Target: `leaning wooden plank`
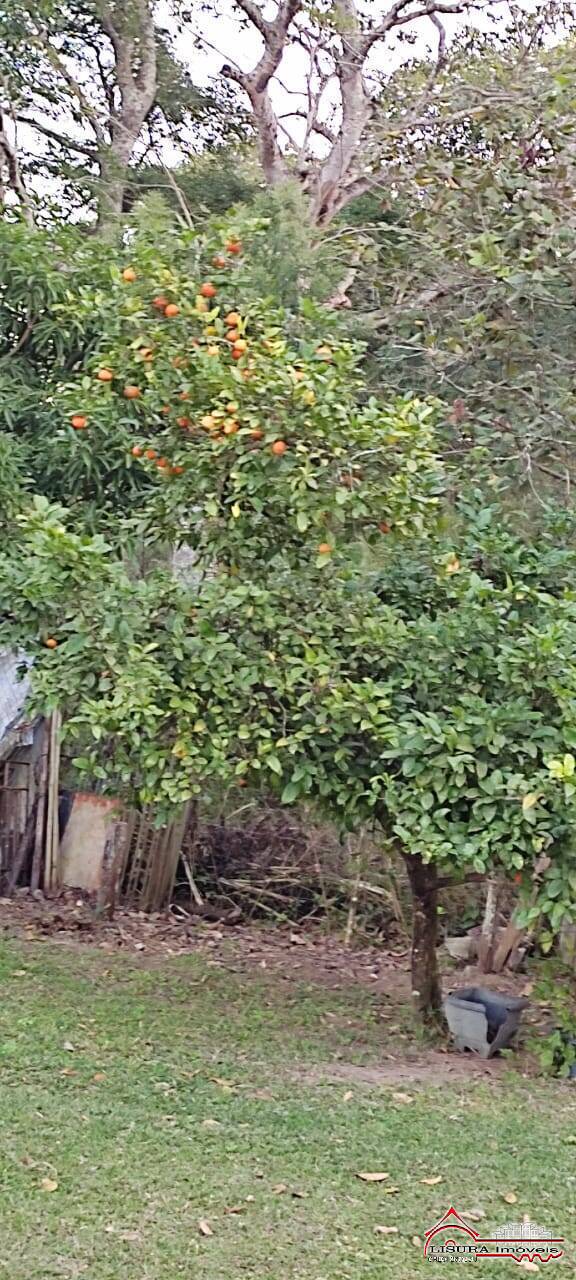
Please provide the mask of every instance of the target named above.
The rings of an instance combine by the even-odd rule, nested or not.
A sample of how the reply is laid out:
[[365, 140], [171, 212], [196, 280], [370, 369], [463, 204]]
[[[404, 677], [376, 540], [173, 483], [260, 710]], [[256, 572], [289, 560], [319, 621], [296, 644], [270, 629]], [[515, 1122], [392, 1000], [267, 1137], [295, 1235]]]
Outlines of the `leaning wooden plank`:
[[24, 830], [17, 845], [13, 862], [9, 872], [5, 892], [9, 896], [14, 892], [29, 852], [34, 840], [36, 825], [36, 805], [33, 806], [29, 813]]
[[56, 863], [59, 840], [58, 835], [58, 815], [61, 715], [59, 711], [55, 711], [51, 717], [50, 732], [50, 751], [48, 777], [47, 817], [46, 828], [46, 850], [44, 872], [44, 891], [53, 889], [56, 867]]
[[41, 753], [38, 774], [38, 801], [36, 811], [36, 817], [34, 841], [34, 848], [30, 883], [32, 889], [38, 889], [40, 884], [45, 844], [45, 825], [47, 801], [48, 768], [49, 748], [49, 735], [48, 726], [45, 721], [41, 731], [42, 737], [40, 749]]

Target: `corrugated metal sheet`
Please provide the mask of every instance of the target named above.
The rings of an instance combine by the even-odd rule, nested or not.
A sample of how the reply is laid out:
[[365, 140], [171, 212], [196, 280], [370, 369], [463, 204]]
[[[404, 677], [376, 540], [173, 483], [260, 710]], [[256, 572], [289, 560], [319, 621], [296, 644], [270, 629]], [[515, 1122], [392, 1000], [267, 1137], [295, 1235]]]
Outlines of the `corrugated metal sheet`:
[[24, 654], [5, 650], [0, 652], [0, 742], [9, 729], [13, 729], [29, 723], [28, 719], [24, 713], [24, 708], [30, 687], [30, 680], [27, 675], [22, 680], [18, 674], [23, 665], [30, 666], [30, 661]]

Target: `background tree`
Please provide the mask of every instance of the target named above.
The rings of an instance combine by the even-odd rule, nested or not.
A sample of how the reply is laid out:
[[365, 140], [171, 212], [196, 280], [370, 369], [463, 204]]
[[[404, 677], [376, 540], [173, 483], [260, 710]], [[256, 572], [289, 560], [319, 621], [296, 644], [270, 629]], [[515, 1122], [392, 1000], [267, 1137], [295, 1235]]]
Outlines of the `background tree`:
[[[457, 50], [438, 80], [434, 108], [413, 140], [404, 138], [396, 161], [389, 155], [395, 198], [364, 205], [364, 223], [371, 221], [376, 254], [365, 253], [363, 272], [350, 292], [356, 326], [368, 341], [368, 360], [374, 384], [441, 395], [446, 404], [445, 439], [449, 456], [475, 477], [498, 474], [523, 485], [527, 508], [557, 496], [570, 501], [575, 457], [572, 427], [575, 411], [571, 356], [575, 340], [572, 274], [572, 202], [574, 135], [572, 45], [564, 42], [552, 49], [527, 45], [524, 37], [509, 39], [504, 49], [485, 45], [464, 59]], [[392, 148], [404, 113], [391, 104], [383, 144]]]
[[172, 150], [218, 140], [228, 128], [223, 109], [226, 93], [201, 92], [175, 56], [169, 31], [159, 22], [150, 0], [128, 0], [124, 3], [102, 0], [87, 4], [69, 0], [64, 5], [47, 0], [40, 6], [27, 0], [10, 0], [0, 14], [0, 77], [4, 132], [13, 155], [20, 154], [17, 172], [5, 147], [9, 186], [20, 202], [29, 207], [31, 185], [43, 192], [41, 204], [49, 207], [51, 193], [60, 218], [83, 217], [93, 208], [102, 227], [121, 214], [129, 169], [149, 158], [157, 160], [167, 139]]
[[[444, 23], [453, 16], [468, 15], [478, 8], [486, 9], [488, 5], [462, 2], [421, 4], [416, 0], [397, 0], [377, 14], [363, 10], [352, 0], [341, 0], [321, 9], [298, 0], [279, 0], [271, 17], [258, 0], [235, 0], [235, 6], [244, 23], [258, 36], [262, 51], [256, 64], [248, 71], [230, 58], [222, 68], [222, 76], [240, 86], [250, 103], [263, 173], [271, 186], [285, 181], [290, 174], [296, 173], [309, 197], [309, 214], [314, 223], [325, 226], [357, 197], [387, 177], [373, 129], [379, 113], [379, 96], [390, 72], [379, 70], [384, 61], [402, 59], [402, 41], [409, 46], [417, 39], [424, 40], [424, 58], [429, 58], [417, 97], [418, 113], [430, 101], [435, 73], [425, 41], [429, 30], [437, 69], [442, 66], [446, 52], [447, 34]], [[293, 76], [287, 87], [283, 77], [285, 55], [296, 50], [303, 69], [300, 82]], [[279, 111], [277, 85], [292, 98]]]

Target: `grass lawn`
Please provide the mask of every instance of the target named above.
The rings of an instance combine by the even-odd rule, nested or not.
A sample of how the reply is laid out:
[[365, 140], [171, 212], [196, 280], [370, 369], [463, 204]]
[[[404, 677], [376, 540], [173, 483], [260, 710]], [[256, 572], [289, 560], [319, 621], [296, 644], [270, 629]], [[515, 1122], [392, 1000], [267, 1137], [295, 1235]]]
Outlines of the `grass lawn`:
[[[145, 969], [133, 960], [55, 945], [3, 943], [0, 949], [0, 1132], [2, 1157], [0, 1274], [15, 1280], [85, 1277], [89, 1280], [242, 1280], [408, 1280], [431, 1273], [412, 1237], [420, 1237], [449, 1206], [483, 1212], [486, 1231], [525, 1214], [567, 1238], [567, 1259], [542, 1270], [560, 1275], [574, 1269], [576, 1224], [576, 1086], [525, 1080], [509, 1071], [500, 1081], [379, 1087], [300, 1082], [314, 1063], [359, 1060], [377, 1063], [384, 1046], [374, 998], [360, 991], [334, 993], [227, 972], [193, 955]], [[512, 1262], [476, 1264], [487, 1278], [526, 1274]], [[371, 1185], [355, 1177], [363, 1170], [389, 1172], [388, 1182]], [[398, 1235], [376, 1233], [376, 1226], [397, 1226]], [[413, 1101], [394, 1100], [393, 1091], [404, 1091]], [[512, 1207], [502, 1199], [508, 1192], [518, 1196]]]

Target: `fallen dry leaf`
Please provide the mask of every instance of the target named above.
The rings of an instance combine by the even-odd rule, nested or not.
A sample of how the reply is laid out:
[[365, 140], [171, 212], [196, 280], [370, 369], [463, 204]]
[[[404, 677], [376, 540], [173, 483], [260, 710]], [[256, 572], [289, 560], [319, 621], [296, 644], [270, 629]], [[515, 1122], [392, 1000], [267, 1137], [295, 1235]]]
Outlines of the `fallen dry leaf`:
[[225, 1215], [235, 1215], [244, 1212], [244, 1205], [234, 1205], [236, 1206], [231, 1206], [224, 1209]]
[[200, 1234], [206, 1237], [209, 1237], [215, 1235], [210, 1225], [206, 1219], [200, 1219], [198, 1223], [198, 1227]]
[[398, 1193], [400, 1187], [394, 1186], [387, 1186], [382, 1188], [382, 1192], [386, 1195], [390, 1195]]
[[502, 1194], [503, 1200], [508, 1204], [512, 1205], [517, 1203], [517, 1195], [512, 1191], [507, 1192]]
[[412, 1238], [412, 1244], [417, 1247], [422, 1247], [422, 1240], [418, 1235], [414, 1235]]
[[353, 1097], [353, 1092], [352, 1090], [348, 1090], [344, 1093], [343, 1097], [343, 1101], [346, 1102], [350, 1101]]
[[392, 1095], [392, 1099], [396, 1102], [400, 1104], [408, 1104], [413, 1102], [414, 1100], [412, 1096], [408, 1094], [400, 1092], [394, 1092]]
[[432, 1186], [441, 1183], [443, 1179], [442, 1175], [437, 1175], [435, 1176], [422, 1178], [420, 1183]]
[[215, 1084], [222, 1089], [229, 1092], [233, 1092], [235, 1087], [233, 1083], [226, 1079], [218, 1077], [210, 1077], [210, 1081]]
[[69, 1041], [65, 1041], [62, 1047], [64, 1051], [71, 1052], [75, 1052], [75, 1046]]
[[13, 972], [12, 976], [15, 977], [22, 977], [27, 976], [28, 971], [24, 970], [20, 969], [22, 970], [17, 970]]
[[294, 944], [301, 945], [306, 945], [306, 939], [300, 935], [295, 933], [290, 933], [290, 942]]
[[388, 1226], [376, 1225], [374, 1228], [374, 1232], [377, 1234], [387, 1235], [394, 1234], [398, 1233], [398, 1226]]
[[534, 1273], [539, 1272], [539, 1268], [537, 1264], [528, 1259], [523, 1259], [518, 1265], [526, 1271]]
[[277, 1195], [284, 1194], [288, 1189], [287, 1185], [283, 1183], [279, 1183], [272, 1187], [272, 1192]]
[[308, 1193], [296, 1188], [292, 1188], [290, 1193], [293, 1198], [301, 1199], [306, 1198]]
[[92, 1078], [93, 1082], [98, 1083], [103, 1082], [106, 1078], [105, 1073], [101, 1072], [96, 1072]]
[[378, 1183], [387, 1180], [390, 1176], [388, 1172], [359, 1172], [355, 1175], [361, 1180], [370, 1183]]
[[48, 1193], [52, 1193], [57, 1190], [59, 1185], [57, 1180], [50, 1178], [46, 1177], [41, 1180], [39, 1185], [41, 1190]]
[[473, 1222], [482, 1220], [486, 1216], [484, 1211], [480, 1209], [471, 1210], [463, 1211], [461, 1215], [463, 1219], [473, 1221]]

